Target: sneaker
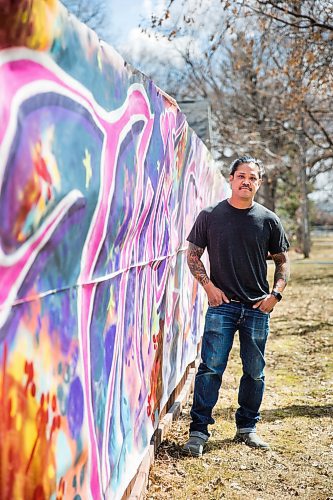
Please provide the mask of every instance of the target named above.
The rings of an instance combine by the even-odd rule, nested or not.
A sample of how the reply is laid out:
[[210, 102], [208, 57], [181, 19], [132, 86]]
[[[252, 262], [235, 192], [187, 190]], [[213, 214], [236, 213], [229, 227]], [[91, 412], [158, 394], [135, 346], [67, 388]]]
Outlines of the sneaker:
[[243, 443], [250, 447], [254, 448], [265, 449], [270, 449], [270, 448], [269, 444], [264, 441], [254, 432], [245, 433], [241, 433], [237, 432], [234, 438], [234, 441], [239, 443]]
[[201, 432], [197, 431], [192, 431], [188, 440], [183, 447], [182, 450], [186, 455], [189, 455], [195, 457], [201, 457], [203, 453], [204, 449], [205, 446], [208, 440], [208, 436], [205, 434]]

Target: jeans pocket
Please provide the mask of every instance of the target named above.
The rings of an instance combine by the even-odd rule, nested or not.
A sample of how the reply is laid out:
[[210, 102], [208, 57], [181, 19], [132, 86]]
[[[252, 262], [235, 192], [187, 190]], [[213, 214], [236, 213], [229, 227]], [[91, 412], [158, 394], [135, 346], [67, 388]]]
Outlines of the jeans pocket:
[[253, 310], [261, 314], [269, 316], [271, 312], [272, 311], [268, 312], [262, 311], [259, 309], [257, 309]]

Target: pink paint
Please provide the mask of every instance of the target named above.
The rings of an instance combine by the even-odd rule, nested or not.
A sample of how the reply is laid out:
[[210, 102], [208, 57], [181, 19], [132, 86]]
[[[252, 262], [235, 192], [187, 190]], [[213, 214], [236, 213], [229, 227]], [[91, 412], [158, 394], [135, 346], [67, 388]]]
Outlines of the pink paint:
[[7, 257], [2, 251], [0, 254], [0, 274], [1, 278], [0, 297], [0, 327], [4, 324], [8, 317], [11, 307], [14, 303], [18, 292], [24, 280], [40, 251], [49, 240], [63, 218], [67, 213], [70, 207], [82, 196], [80, 192], [76, 190], [69, 193], [58, 205], [53, 211], [35, 234], [14, 253]]
[[[138, 149], [138, 175], [141, 188], [138, 193], [134, 214], [134, 221], [138, 220], [143, 193], [142, 181], [144, 161], [148, 147], [153, 125], [153, 118], [150, 113], [149, 103], [143, 89], [133, 88], [128, 90], [128, 98], [122, 109], [109, 114], [106, 120], [104, 112], [99, 114], [97, 106], [91, 101], [90, 97], [83, 94], [74, 87], [66, 83], [70, 78], [61, 78], [40, 64], [29, 60], [20, 60], [4, 63], [1, 68], [1, 78], [6, 90], [6, 105], [0, 127], [0, 140], [3, 141], [9, 122], [15, 97], [24, 87], [43, 81], [42, 88], [47, 89], [49, 83], [58, 85], [69, 92], [75, 101], [78, 96], [81, 102], [86, 102], [88, 108], [98, 121], [101, 129], [105, 131], [105, 141], [103, 153], [101, 190], [89, 233], [83, 251], [81, 265], [81, 270], [78, 282], [84, 285], [92, 279], [96, 265], [105, 237], [114, 186], [115, 169], [121, 141], [134, 122], [145, 119], [145, 123]], [[91, 313], [94, 299], [95, 287], [87, 286], [82, 286], [79, 291], [79, 325], [81, 341], [86, 402], [86, 410], [90, 444], [90, 454], [91, 476], [90, 486], [95, 499], [101, 498], [101, 489], [99, 469], [99, 453], [95, 430], [92, 403], [90, 367], [90, 350], [89, 345]], [[34, 249], [37, 254], [40, 249], [39, 243], [48, 241], [45, 237], [47, 229], [38, 239], [33, 247], [29, 247], [14, 267], [6, 269], [6, 287], [3, 287], [2, 302], [8, 294], [8, 287], [15, 291], [15, 298], [13, 293], [9, 294], [12, 304], [16, 297], [19, 279], [25, 269], [25, 276], [32, 264], [29, 259]], [[130, 252], [135, 236], [133, 230], [124, 248], [124, 258], [122, 263], [125, 267], [130, 265]], [[0, 185], [3, 177], [3, 171], [0, 171]]]
[[[180, 195], [181, 203], [170, 208], [173, 194], [176, 200], [179, 176], [185, 168], [184, 193], [188, 191], [191, 179], [199, 172], [199, 183], [207, 183], [207, 165], [201, 157], [198, 166], [192, 159], [187, 166], [182, 164], [182, 154], [183, 137], [189, 132], [184, 118], [180, 123], [177, 109], [168, 105], [159, 122], [164, 149], [159, 168], [159, 176], [155, 194], [151, 183], [144, 187], [145, 162], [152, 134], [154, 119], [146, 92], [141, 85], [133, 85], [128, 89], [127, 98], [120, 108], [108, 113], [97, 104], [88, 92], [59, 68], [46, 56], [41, 56], [49, 68], [28, 59], [3, 63], [0, 67], [0, 77], [5, 91], [6, 101], [0, 126], [0, 141], [10, 142], [11, 137], [7, 136], [15, 102], [19, 105], [25, 98], [37, 93], [51, 90], [65, 93], [73, 100], [86, 107], [102, 132], [104, 137], [101, 165], [101, 184], [97, 203], [82, 253], [78, 283], [78, 321], [80, 348], [80, 359], [85, 399], [85, 410], [89, 460], [90, 490], [94, 500], [100, 499], [108, 490], [111, 480], [109, 446], [111, 417], [120, 420], [120, 414], [112, 415], [112, 410], [117, 407], [114, 390], [120, 389], [121, 377], [126, 367], [121, 365], [120, 355], [123, 351], [127, 325], [125, 316], [128, 293], [129, 274], [136, 272], [134, 299], [136, 306], [132, 328], [134, 349], [143, 356], [144, 364], [137, 362], [135, 370], [127, 374], [126, 382], [130, 385], [134, 375], [136, 384], [128, 389], [129, 397], [137, 397], [137, 387], [142, 388], [142, 400], [149, 392], [150, 377], [156, 353], [157, 341], [153, 342], [151, 327], [157, 316], [157, 309], [166, 296], [165, 323], [165, 337], [171, 336], [176, 307], [183, 307], [179, 290], [174, 290], [177, 277], [175, 266], [177, 255], [185, 240], [186, 202], [186, 197]], [[135, 189], [133, 193], [133, 211], [130, 223], [123, 242], [118, 271], [122, 273], [118, 291], [115, 346], [109, 377], [104, 417], [103, 448], [99, 449], [94, 418], [90, 351], [91, 325], [97, 284], [92, 283], [95, 277], [97, 263], [105, 241], [115, 185], [116, 170], [121, 143], [138, 121], [144, 124], [137, 141], [136, 164], [137, 173]], [[55, 208], [33, 239], [27, 242], [13, 255], [0, 257], [0, 271], [4, 285], [0, 290], [0, 303], [5, 304], [7, 313], [15, 302], [19, 288], [40, 251], [51, 236], [70, 206], [69, 201], [67, 205]], [[146, 417], [147, 406], [144, 400], [135, 417], [133, 433], [134, 439], [141, 440], [135, 430], [144, 422], [147, 429], [152, 430], [152, 420]], [[202, 202], [208, 197], [206, 187], [192, 214], [191, 223]], [[170, 236], [167, 252], [163, 254], [164, 234], [167, 226]], [[142, 254], [139, 256], [139, 240], [148, 223]], [[5, 156], [0, 157], [0, 186], [3, 180]], [[157, 271], [162, 259], [166, 260], [163, 273]], [[197, 153], [195, 141], [192, 150], [194, 157]], [[6, 58], [16, 52], [5, 51]]]

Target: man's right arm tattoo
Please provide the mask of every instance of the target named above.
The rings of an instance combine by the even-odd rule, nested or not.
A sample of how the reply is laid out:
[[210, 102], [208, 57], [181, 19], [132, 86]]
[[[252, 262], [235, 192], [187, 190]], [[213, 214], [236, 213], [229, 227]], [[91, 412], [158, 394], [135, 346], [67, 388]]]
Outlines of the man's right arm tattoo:
[[190, 242], [187, 253], [187, 262], [190, 270], [192, 274], [199, 282], [204, 287], [210, 280], [207, 274], [204, 266], [201, 260], [201, 257], [204, 252], [204, 249], [197, 246]]

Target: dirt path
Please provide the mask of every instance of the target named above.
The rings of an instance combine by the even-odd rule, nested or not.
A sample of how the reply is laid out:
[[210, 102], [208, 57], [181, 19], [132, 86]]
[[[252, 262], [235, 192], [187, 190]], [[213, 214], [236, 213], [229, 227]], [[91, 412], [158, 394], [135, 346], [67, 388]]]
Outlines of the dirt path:
[[[257, 431], [273, 446], [271, 451], [252, 450], [244, 445], [233, 443], [234, 429], [234, 413], [237, 407], [237, 390], [240, 373], [239, 350], [238, 341], [234, 345], [214, 415], [216, 420], [206, 453], [200, 459], [184, 457], [180, 452], [181, 446], [187, 438], [190, 406], [186, 407], [180, 419], [174, 425], [169, 437], [160, 447], [157, 458], [151, 470], [147, 499], [235, 499], [276, 500], [296, 497], [317, 500], [333, 500], [333, 279], [333, 268], [331, 264], [333, 253], [333, 238], [322, 238], [316, 240], [310, 260], [304, 261], [292, 254], [292, 278], [282, 301], [272, 315], [270, 337], [267, 348], [266, 391], [262, 409], [262, 418]], [[270, 265], [270, 274], [274, 268]]]

